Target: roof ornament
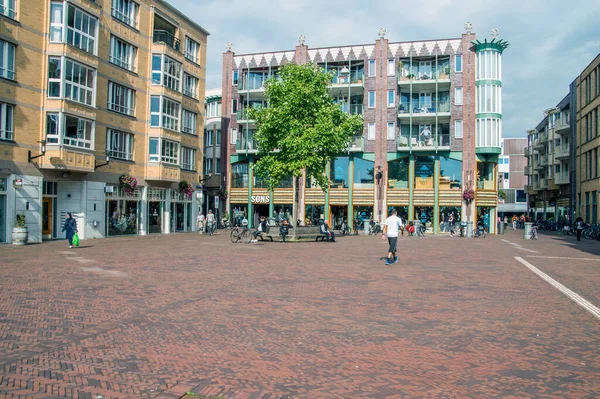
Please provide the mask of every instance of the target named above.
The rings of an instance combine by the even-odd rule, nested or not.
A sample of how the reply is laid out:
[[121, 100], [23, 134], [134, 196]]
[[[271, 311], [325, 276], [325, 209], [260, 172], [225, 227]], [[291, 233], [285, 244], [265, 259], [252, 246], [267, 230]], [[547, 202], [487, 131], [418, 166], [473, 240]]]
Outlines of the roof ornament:
[[499, 30], [497, 28], [493, 28], [491, 31], [491, 35], [494, 39], [498, 38], [499, 34]]
[[300, 35], [298, 38], [299, 44], [302, 45], [300, 46], [305, 45], [306, 37], [305, 35]]
[[387, 32], [385, 28], [380, 28], [378, 32], [378, 36], [379, 35], [381, 39], [384, 39]]
[[464, 25], [465, 31], [467, 34], [471, 34], [472, 32], [473, 27], [471, 22], [466, 22]]
[[231, 42], [227, 42], [225, 46], [226, 47], [226, 51], [228, 52], [232, 52], [233, 50], [233, 44]]

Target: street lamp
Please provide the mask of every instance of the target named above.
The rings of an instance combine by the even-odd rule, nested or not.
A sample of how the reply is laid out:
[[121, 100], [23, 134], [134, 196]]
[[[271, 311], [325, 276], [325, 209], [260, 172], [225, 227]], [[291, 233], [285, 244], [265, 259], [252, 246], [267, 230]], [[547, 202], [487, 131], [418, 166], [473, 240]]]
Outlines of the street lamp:
[[32, 160], [40, 157], [44, 156], [46, 151], [46, 140], [42, 140], [38, 142], [41, 144], [41, 154], [34, 156], [31, 155], [31, 150], [28, 151], [28, 161], [30, 164]]
[[99, 165], [95, 165], [95, 170], [101, 167], [109, 165], [110, 161], [110, 155], [107, 153], [105, 157], [105, 163]]

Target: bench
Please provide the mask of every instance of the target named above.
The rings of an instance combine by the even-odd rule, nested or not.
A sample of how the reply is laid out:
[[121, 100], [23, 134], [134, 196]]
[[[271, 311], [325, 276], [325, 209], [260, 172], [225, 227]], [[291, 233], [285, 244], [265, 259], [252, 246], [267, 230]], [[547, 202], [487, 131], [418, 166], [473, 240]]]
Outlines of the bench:
[[321, 232], [319, 226], [297, 226], [289, 230], [288, 237], [293, 240], [294, 239], [313, 238], [317, 241], [326, 241], [327, 235]]

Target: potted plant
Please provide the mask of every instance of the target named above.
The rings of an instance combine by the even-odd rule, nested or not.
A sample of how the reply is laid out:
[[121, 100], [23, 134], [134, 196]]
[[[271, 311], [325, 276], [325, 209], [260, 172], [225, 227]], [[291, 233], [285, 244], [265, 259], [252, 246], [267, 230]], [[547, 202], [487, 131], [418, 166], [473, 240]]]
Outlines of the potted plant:
[[185, 180], [181, 180], [179, 184], [179, 192], [189, 198], [193, 195], [194, 190], [194, 186], [192, 184]]
[[469, 204], [475, 199], [475, 193], [473, 189], [468, 189], [463, 192], [463, 201], [464, 199], [466, 203]]
[[410, 79], [414, 79], [415, 77], [415, 75], [411, 73], [407, 75], [407, 78]]
[[16, 215], [15, 221], [13, 225], [12, 236], [12, 245], [25, 245], [28, 240], [28, 229], [26, 225], [26, 220], [25, 215], [21, 213]]
[[138, 185], [136, 178], [135, 178], [128, 174], [124, 174], [119, 177], [119, 188], [123, 191], [128, 195], [133, 195]]

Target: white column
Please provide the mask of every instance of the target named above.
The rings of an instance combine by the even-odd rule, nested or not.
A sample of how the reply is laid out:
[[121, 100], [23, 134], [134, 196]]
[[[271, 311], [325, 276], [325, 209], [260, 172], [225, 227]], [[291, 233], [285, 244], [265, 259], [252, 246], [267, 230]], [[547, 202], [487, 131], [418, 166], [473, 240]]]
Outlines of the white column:
[[171, 194], [172, 190], [167, 188], [166, 193], [166, 199], [165, 206], [163, 210], [163, 233], [166, 234], [170, 234], [171, 232], [171, 211], [170, 213], [171, 205]]
[[141, 199], [140, 206], [138, 210], [139, 214], [138, 213], [139, 229], [139, 235], [148, 235], [148, 202], [147, 198], [148, 194], [148, 188], [149, 187], [145, 186], [141, 188], [142, 197]]

